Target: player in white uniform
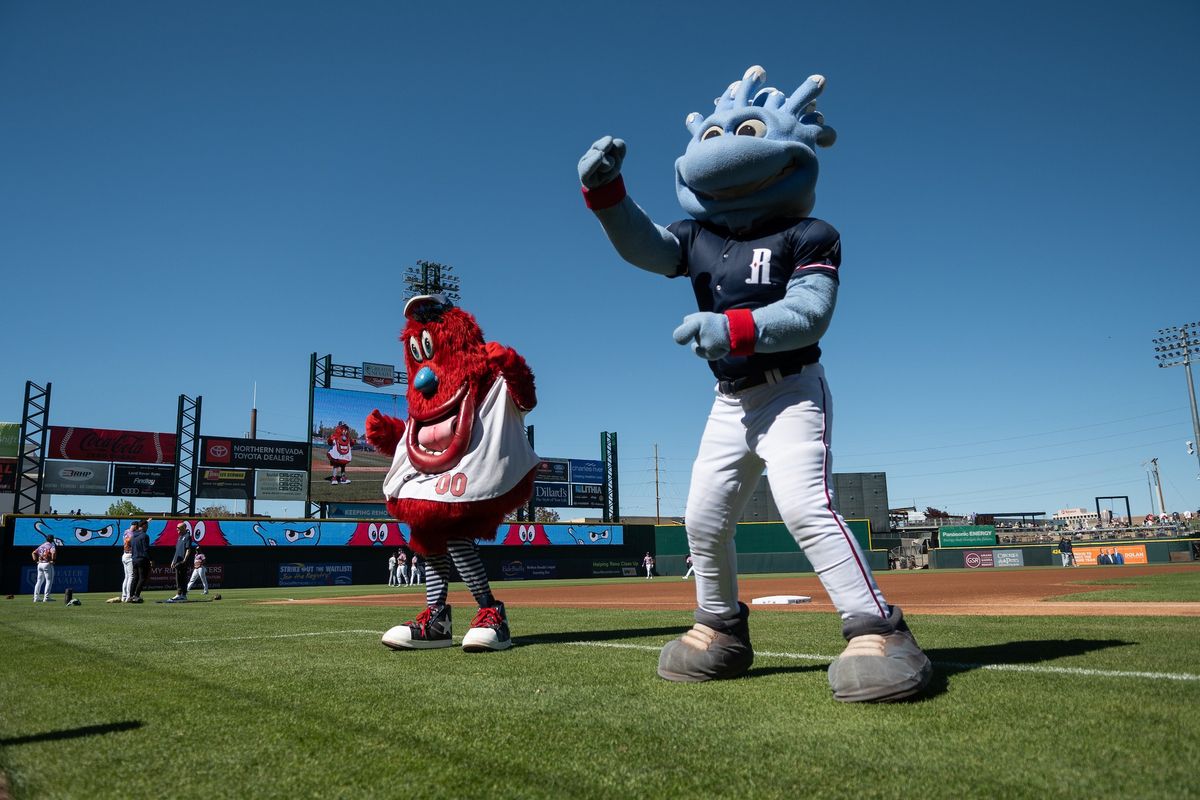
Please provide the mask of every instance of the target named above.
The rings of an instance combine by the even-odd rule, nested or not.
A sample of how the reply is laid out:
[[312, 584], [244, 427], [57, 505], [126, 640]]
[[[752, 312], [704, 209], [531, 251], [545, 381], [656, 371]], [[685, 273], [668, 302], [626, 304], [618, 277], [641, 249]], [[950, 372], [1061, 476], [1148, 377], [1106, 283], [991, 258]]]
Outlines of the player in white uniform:
[[685, 574], [681, 579], [686, 580], [694, 574], [694, 566], [692, 557], [689, 553], [685, 560], [687, 567]]
[[397, 553], [392, 553], [388, 559], [388, 586], [393, 587], [398, 585], [397, 564]]
[[407, 585], [409, 576], [408, 557], [404, 551], [401, 550], [397, 552], [397, 561], [396, 586], [403, 586]]
[[652, 574], [655, 562], [654, 559], [648, 551], [642, 560], [642, 564], [645, 570], [647, 580], [653, 579], [653, 574]]
[[198, 543], [195, 547], [195, 553], [193, 561], [193, 569], [187, 587], [189, 590], [199, 581], [202, 586], [204, 595], [209, 594], [209, 587], [207, 577], [206, 555], [200, 549]]
[[121, 558], [124, 575], [121, 590], [120, 602], [129, 602], [133, 583], [133, 569], [131, 547], [131, 540], [139, 524], [138, 521], [133, 521], [123, 535], [123, 550]]
[[34, 603], [39, 602], [39, 593], [41, 602], [49, 602], [53, 600], [50, 596], [54, 579], [54, 566], [56, 558], [56, 548], [52, 538], [47, 537], [45, 542], [32, 551], [32, 558], [37, 566], [37, 574], [34, 592]]

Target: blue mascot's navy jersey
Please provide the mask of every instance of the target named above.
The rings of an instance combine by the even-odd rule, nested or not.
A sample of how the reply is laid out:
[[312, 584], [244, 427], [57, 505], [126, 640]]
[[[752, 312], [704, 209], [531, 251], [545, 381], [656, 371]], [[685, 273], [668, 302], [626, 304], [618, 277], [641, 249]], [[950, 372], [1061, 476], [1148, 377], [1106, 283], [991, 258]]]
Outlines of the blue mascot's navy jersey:
[[[734, 309], [756, 309], [784, 298], [789, 280], [798, 275], [819, 272], [837, 279], [841, 261], [840, 236], [832, 226], [817, 218], [781, 221], [744, 234], [731, 234], [723, 229], [690, 219], [672, 223], [668, 228], [681, 243], [681, 267], [675, 276], [690, 276], [699, 310], [720, 313]], [[729, 356], [708, 363], [719, 380], [734, 380], [777, 368], [792, 371], [819, 360], [820, 350], [817, 343], [797, 350], [740, 357]]]

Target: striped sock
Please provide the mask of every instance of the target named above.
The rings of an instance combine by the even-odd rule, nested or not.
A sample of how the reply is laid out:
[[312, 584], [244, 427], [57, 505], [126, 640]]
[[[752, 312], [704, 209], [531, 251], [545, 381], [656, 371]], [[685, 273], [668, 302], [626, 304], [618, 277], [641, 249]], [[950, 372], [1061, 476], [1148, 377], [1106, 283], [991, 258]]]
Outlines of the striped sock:
[[448, 586], [451, 575], [451, 569], [449, 559], [445, 553], [426, 557], [426, 598], [428, 607], [445, 605], [448, 594]]
[[476, 545], [472, 540], [461, 539], [448, 541], [448, 551], [456, 569], [481, 608], [493, 606], [497, 603], [490, 590], [490, 584]]

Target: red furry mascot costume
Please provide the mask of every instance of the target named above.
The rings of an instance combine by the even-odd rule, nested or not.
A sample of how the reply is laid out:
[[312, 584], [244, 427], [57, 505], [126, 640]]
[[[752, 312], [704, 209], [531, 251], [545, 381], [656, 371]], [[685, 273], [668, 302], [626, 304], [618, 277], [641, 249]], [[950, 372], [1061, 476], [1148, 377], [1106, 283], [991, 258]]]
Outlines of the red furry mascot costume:
[[352, 449], [358, 440], [352, 435], [350, 428], [345, 422], [340, 421], [327, 439], [328, 447], [328, 460], [332, 468], [332, 473], [329, 479], [331, 484], [345, 484], [350, 482], [346, 475], [346, 469], [352, 458]]
[[407, 323], [402, 335], [410, 381], [407, 396], [409, 418], [407, 422], [374, 411], [366, 421], [366, 437], [378, 450], [394, 457], [383, 486], [390, 515], [411, 527], [410, 546], [426, 558], [427, 608], [415, 620], [391, 628], [382, 639], [392, 649], [424, 649], [451, 646], [451, 611], [446, 602], [452, 562], [481, 607], [461, 643], [466, 651], [502, 650], [512, 646], [504, 606], [493, 597], [474, 539], [494, 539], [505, 515], [529, 500], [539, 460], [526, 438], [523, 418], [536, 404], [534, 378], [522, 357], [512, 349], [486, 341], [474, 317], [436, 295], [414, 297], [404, 306]]

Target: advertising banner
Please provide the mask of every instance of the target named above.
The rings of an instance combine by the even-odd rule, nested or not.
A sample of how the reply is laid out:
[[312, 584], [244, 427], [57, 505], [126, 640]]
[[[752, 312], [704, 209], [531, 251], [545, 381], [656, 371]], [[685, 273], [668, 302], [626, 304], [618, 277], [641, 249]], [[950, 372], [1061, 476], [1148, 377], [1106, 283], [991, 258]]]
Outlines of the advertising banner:
[[[311, 434], [309, 498], [312, 502], [331, 503], [379, 503], [383, 497], [382, 484], [392, 459], [376, 450], [363, 435], [366, 418], [377, 408], [382, 414], [404, 420], [408, 416], [405, 396], [371, 392], [317, 387], [313, 391], [313, 414]], [[330, 455], [332, 449], [340, 459], [346, 461], [343, 475], [340, 467], [335, 472]], [[349, 448], [347, 453], [339, 454], [334, 444], [343, 437]]]
[[542, 482], [550, 482], [565, 483], [569, 481], [570, 477], [570, 465], [568, 460], [562, 459], [543, 459], [538, 466], [536, 476], [536, 480]]
[[133, 465], [115, 464], [113, 470], [113, 481], [112, 492], [113, 496], [138, 497], [172, 497], [175, 483], [175, 468], [171, 466], [147, 465]]
[[43, 467], [42, 484], [42, 491], [46, 493], [76, 495], [108, 495], [111, 464], [104, 462], [76, 461], [58, 461], [46, 460]]
[[569, 459], [571, 483], [601, 484], [605, 483], [604, 470], [604, 462], [600, 460], [591, 460]]
[[348, 563], [282, 563], [278, 565], [279, 587], [348, 585], [352, 584], [352, 565]]
[[1020, 567], [1024, 566], [1023, 550], [1019, 549], [993, 550], [994, 563], [996, 567]]
[[337, 519], [390, 519], [391, 515], [384, 503], [331, 503], [326, 506], [327, 517]]
[[633, 560], [593, 560], [592, 565], [592, 577], [636, 577], [639, 573], [639, 563]]
[[1105, 565], [1119, 566], [1126, 564], [1148, 564], [1145, 545], [1122, 545], [1099, 547], [1082, 547], [1075, 545], [1073, 551], [1077, 564], [1082, 566]]
[[963, 554], [964, 566], [970, 569], [985, 568], [991, 568], [995, 566], [993, 551], [986, 550], [984, 551], [965, 551]]
[[255, 495], [258, 500], [304, 501], [307, 497], [308, 472], [304, 471], [288, 471], [268, 469], [258, 469], [255, 475], [256, 482]]
[[579, 484], [571, 483], [570, 506], [576, 508], [604, 508], [603, 485], [593, 484]]
[[569, 506], [570, 500], [569, 485], [565, 483], [555, 483], [535, 482], [532, 503], [535, 507], [549, 507], [556, 508]]
[[175, 456], [176, 436], [172, 433], [159, 433], [88, 428], [50, 426], [49, 458], [134, 463], [173, 464]]
[[0, 458], [17, 458], [19, 454], [20, 423], [13, 423], [4, 422], [0, 424]]
[[362, 362], [362, 369], [363, 374], [362, 379], [364, 383], [379, 388], [395, 384], [395, 365], [370, 362]]
[[245, 469], [307, 470], [309, 463], [308, 443], [300, 441], [286, 441], [202, 436], [201, 440], [200, 461], [201, 465]]
[[[151, 567], [151, 571], [146, 583], [146, 589], [167, 589], [174, 590], [176, 586], [175, 571], [167, 564], [156, 563]], [[210, 589], [223, 587], [223, 564], [206, 564], [208, 581]], [[193, 591], [198, 592], [203, 588], [198, 578]], [[191, 568], [189, 568], [186, 578], [190, 581], [191, 573]]]
[[501, 566], [502, 575], [507, 580], [515, 580], [553, 578], [558, 577], [558, 565], [556, 561], [548, 560], [516, 559], [504, 562]]
[[18, 459], [12, 458], [0, 458], [0, 493], [11, 493], [15, 492], [16, 486], [16, 478], [18, 467]]
[[243, 470], [204, 468], [196, 470], [195, 497], [200, 498], [225, 499], [247, 499], [252, 496], [254, 485], [254, 470]]
[[[56, 565], [51, 591], [51, 595], [61, 595], [68, 587], [76, 593], [88, 592], [89, 566], [64, 566]], [[32, 594], [36, 585], [37, 575], [37, 568], [34, 564], [22, 565], [19, 594]], [[56, 598], [62, 603], [62, 597]]]
[[939, 529], [939, 547], [954, 547], [965, 546], [972, 547], [989, 546], [997, 544], [996, 534], [994, 526], [944, 526]]
[[[247, 546], [264, 547], [358, 546], [397, 547], [408, 542], [408, 525], [386, 520], [372, 521], [216, 518], [204, 518], [164, 515], [152, 517], [147, 524], [151, 547], [174, 547], [178, 538], [177, 526], [182, 522], [192, 539], [205, 547]], [[46, 516], [42, 517], [18, 517], [13, 520], [13, 542], [15, 546], [37, 547], [50, 535], [59, 546], [122, 547], [122, 534], [130, 525], [130, 518], [102, 517], [98, 518]], [[623, 525], [506, 523], [499, 526], [494, 540], [478, 542], [482, 546], [512, 546], [583, 545], [598, 547], [623, 544]]]

